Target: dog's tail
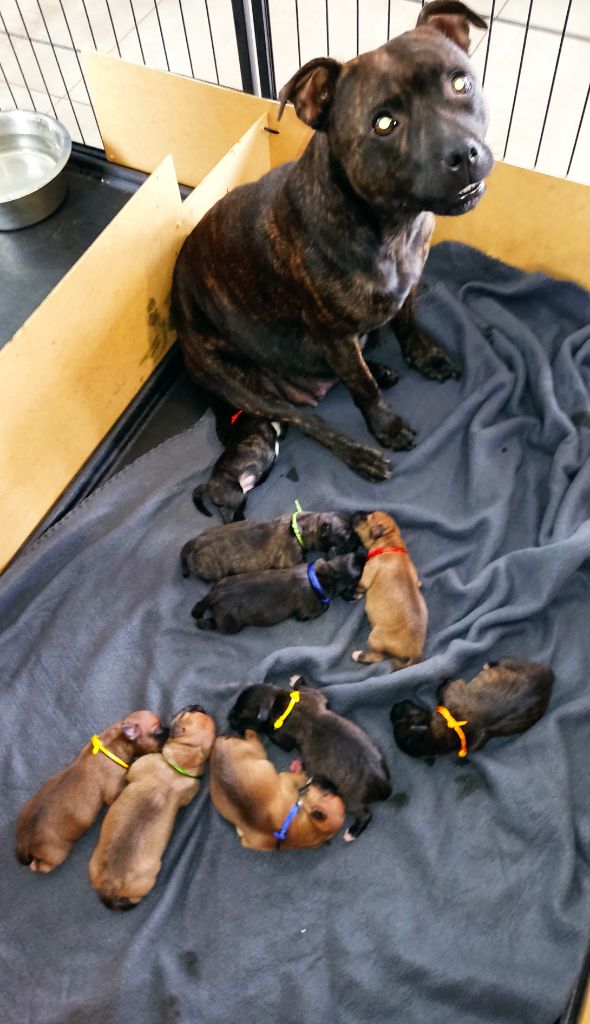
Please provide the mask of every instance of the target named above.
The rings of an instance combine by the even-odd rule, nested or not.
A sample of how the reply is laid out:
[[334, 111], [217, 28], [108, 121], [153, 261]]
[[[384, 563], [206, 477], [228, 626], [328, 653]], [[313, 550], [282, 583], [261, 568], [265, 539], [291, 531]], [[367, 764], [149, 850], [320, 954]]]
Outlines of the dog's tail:
[[[207, 389], [235, 407], [258, 417], [293, 424], [303, 433], [332, 451], [354, 471], [368, 480], [385, 480], [391, 475], [391, 464], [379, 450], [360, 443], [330, 427], [322, 418], [281, 398], [268, 395], [265, 391], [263, 379], [256, 371], [233, 366], [228, 373], [228, 366], [216, 351], [216, 338], [193, 327], [194, 309], [187, 309], [181, 298], [176, 293], [174, 305], [181, 311], [183, 321], [178, 331], [188, 372], [199, 386]], [[177, 323], [181, 319], [176, 312]]]
[[206, 516], [211, 517], [212, 513], [206, 506], [204, 502], [204, 496], [208, 494], [208, 484], [203, 484], [197, 486], [193, 491], [192, 498], [195, 505], [198, 510], [199, 511]]
[[15, 850], [15, 855], [18, 862], [23, 865], [28, 866], [31, 864], [34, 858], [32, 853], [23, 845], [17, 843]]
[[192, 617], [196, 620], [196, 624], [199, 629], [208, 630], [214, 630], [218, 628], [214, 618], [205, 616], [209, 609], [211, 602], [211, 592], [200, 601], [194, 606], [191, 612]]
[[133, 909], [138, 904], [129, 900], [128, 898], [119, 896], [112, 896], [102, 893], [100, 897], [102, 903], [111, 910], [126, 911]]

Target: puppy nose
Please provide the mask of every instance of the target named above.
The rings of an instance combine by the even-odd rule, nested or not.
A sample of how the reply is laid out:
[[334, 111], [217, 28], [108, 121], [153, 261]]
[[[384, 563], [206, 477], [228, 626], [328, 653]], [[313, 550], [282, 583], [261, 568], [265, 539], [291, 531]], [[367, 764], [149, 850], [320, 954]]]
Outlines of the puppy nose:
[[450, 146], [443, 155], [443, 165], [466, 184], [480, 180], [482, 176], [479, 169], [482, 152], [475, 140], [468, 140], [462, 143]]

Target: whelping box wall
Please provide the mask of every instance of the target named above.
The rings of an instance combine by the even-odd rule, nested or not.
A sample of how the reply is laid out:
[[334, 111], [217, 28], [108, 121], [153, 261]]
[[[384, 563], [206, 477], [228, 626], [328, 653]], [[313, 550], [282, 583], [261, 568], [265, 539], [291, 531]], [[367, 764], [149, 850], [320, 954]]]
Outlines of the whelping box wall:
[[[6, 566], [65, 490], [143, 386], [175, 338], [169, 320], [169, 298], [174, 263], [184, 239], [207, 210], [228, 191], [301, 154], [312, 134], [289, 105], [279, 123], [278, 103], [94, 53], [83, 55], [84, 69], [108, 159], [151, 174], [147, 180], [0, 353], [0, 406], [4, 412], [0, 445], [0, 569]], [[475, 211], [460, 218], [439, 218], [434, 241], [458, 239], [526, 270], [540, 270], [590, 287], [590, 264], [585, 257], [590, 228], [589, 188], [499, 163], [490, 177], [487, 194]], [[194, 187], [182, 203], [177, 182]]]

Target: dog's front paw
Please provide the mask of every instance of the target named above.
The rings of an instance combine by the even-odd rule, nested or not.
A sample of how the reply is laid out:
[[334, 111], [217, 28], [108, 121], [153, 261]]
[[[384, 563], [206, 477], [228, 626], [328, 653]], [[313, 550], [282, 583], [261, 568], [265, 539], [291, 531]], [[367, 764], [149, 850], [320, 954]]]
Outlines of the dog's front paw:
[[404, 354], [407, 364], [428, 379], [438, 382], [443, 382], [450, 379], [460, 379], [461, 371], [449, 358], [442, 348], [421, 334], [406, 347]]
[[350, 828], [349, 830], [348, 828], [343, 837], [343, 838], [345, 842], [351, 842], [355, 840], [356, 836], [351, 834]]
[[387, 405], [380, 405], [370, 412], [367, 419], [369, 428], [377, 440], [385, 447], [399, 451], [410, 450], [415, 446], [415, 432], [402, 418], [397, 415]]

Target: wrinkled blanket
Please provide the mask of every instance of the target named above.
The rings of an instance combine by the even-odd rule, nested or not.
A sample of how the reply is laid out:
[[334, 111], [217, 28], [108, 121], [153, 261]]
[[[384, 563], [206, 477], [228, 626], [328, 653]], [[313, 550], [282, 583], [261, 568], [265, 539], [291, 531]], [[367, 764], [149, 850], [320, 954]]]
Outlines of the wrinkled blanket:
[[[349, 657], [369, 633], [362, 605], [336, 601], [320, 619], [222, 637], [196, 630], [189, 611], [208, 586], [181, 577], [178, 555], [184, 541], [212, 524], [193, 508], [190, 490], [203, 479], [220, 450], [210, 412], [193, 428], [149, 453], [93, 494], [24, 554], [0, 581], [1, 771], [0, 980], [3, 1024], [328, 1024], [553, 1024], [563, 1009], [585, 952], [590, 921], [590, 521], [590, 297], [574, 285], [516, 271], [463, 246], [444, 244], [431, 252], [422, 289], [421, 322], [463, 366], [463, 379], [438, 386], [406, 368], [391, 333], [384, 331], [379, 356], [399, 369], [402, 380], [387, 398], [420, 433], [415, 451], [393, 455], [395, 475], [385, 484], [368, 484], [292, 428], [270, 479], [249, 497], [249, 516], [263, 520], [291, 510], [296, 497], [307, 509], [387, 509], [396, 515], [422, 580], [431, 618], [424, 663], [393, 674], [388, 665], [358, 666]], [[188, 702], [200, 701], [225, 729], [227, 712], [242, 685], [261, 680], [283, 681], [299, 670], [325, 689], [333, 709], [359, 722], [381, 746], [391, 767], [394, 793], [359, 840], [310, 851], [262, 854], [242, 849], [231, 826], [214, 813], [205, 782], [193, 803], [180, 813], [155, 891], [137, 908], [119, 916], [101, 906], [87, 879], [87, 863], [99, 830], [96, 825], [55, 873], [41, 877], [18, 865], [13, 856], [14, 823], [20, 807], [46, 777], [69, 761], [88, 737], [132, 709], [148, 707], [167, 715]], [[472, 677], [487, 659], [508, 654], [551, 662], [557, 677], [548, 715], [521, 737], [494, 741], [467, 763], [448, 757], [432, 767], [404, 756], [393, 744], [388, 712], [394, 702], [412, 695], [432, 705], [436, 686], [446, 676]], [[369, 436], [347, 393], [339, 387], [322, 404], [320, 414], [364, 440]], [[287, 761], [275, 747], [270, 755], [278, 766]]]

